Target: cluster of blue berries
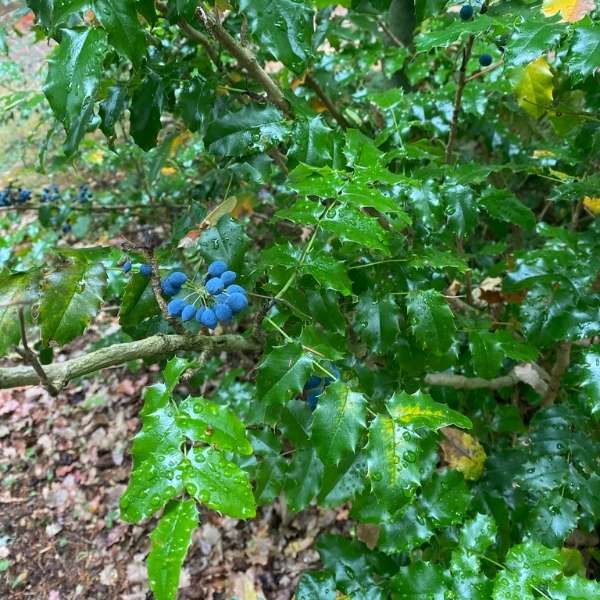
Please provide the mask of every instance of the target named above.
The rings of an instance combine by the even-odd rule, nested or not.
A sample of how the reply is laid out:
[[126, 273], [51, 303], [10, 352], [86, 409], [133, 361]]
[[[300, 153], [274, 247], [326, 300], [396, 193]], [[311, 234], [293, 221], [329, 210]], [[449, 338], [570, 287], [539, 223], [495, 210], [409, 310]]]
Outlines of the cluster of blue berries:
[[76, 198], [79, 203], [85, 203], [89, 201], [93, 196], [92, 192], [90, 190], [88, 185], [83, 184], [79, 186], [78, 193]]
[[52, 186], [44, 187], [41, 196], [41, 203], [49, 203], [57, 201], [61, 199], [61, 196], [58, 185], [54, 184]]
[[[202, 325], [213, 330], [219, 322], [224, 323], [230, 322], [234, 316], [248, 306], [247, 292], [244, 288], [234, 283], [237, 277], [236, 273], [228, 268], [226, 263], [218, 260], [209, 265], [203, 289], [196, 293], [197, 299], [189, 303], [186, 298], [175, 298], [169, 302], [168, 307], [169, 316], [180, 316], [183, 322], [194, 319]], [[199, 306], [195, 305], [200, 300]], [[173, 277], [175, 273], [168, 277]]]
[[311, 410], [315, 410], [320, 395], [324, 392], [325, 388], [335, 381], [340, 379], [341, 375], [338, 369], [333, 364], [329, 364], [326, 369], [335, 376], [335, 379], [329, 376], [323, 377], [325, 378], [313, 374], [306, 383], [303, 389], [303, 395], [307, 402]]
[[[461, 8], [459, 13], [460, 17], [463, 21], [468, 21], [472, 19], [474, 14], [474, 10], [473, 6], [469, 4], [464, 4]], [[479, 58], [479, 62], [482, 67], [487, 67], [491, 65], [493, 61], [492, 56], [487, 53], [483, 53]]]
[[31, 190], [19, 187], [17, 188], [12, 187], [12, 185], [8, 185], [4, 190], [0, 191], [0, 207], [14, 206], [28, 202], [32, 196]]
[[[179, 293], [183, 285], [188, 279], [187, 275], [179, 271], [175, 271], [165, 278], [161, 279], [161, 287], [163, 294], [167, 297], [173, 296]], [[152, 274], [152, 266], [148, 264], [141, 264], [139, 267], [139, 273], [144, 277], [150, 278]], [[122, 266], [123, 272], [127, 274], [132, 271], [133, 265], [131, 260], [126, 259]]]

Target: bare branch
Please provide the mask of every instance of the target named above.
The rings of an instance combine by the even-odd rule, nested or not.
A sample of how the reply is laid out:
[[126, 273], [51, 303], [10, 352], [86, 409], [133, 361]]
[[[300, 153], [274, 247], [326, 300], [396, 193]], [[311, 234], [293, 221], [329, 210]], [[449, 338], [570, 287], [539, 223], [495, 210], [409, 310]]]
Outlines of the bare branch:
[[571, 354], [572, 342], [562, 342], [557, 346], [556, 357], [550, 376], [550, 380], [547, 391], [544, 397], [542, 404], [544, 406], [550, 406], [554, 404], [560, 390], [561, 379], [569, 366], [571, 358]]
[[307, 73], [304, 80], [307, 86], [311, 88], [323, 103], [326, 107], [328, 111], [340, 126], [344, 129], [351, 127], [348, 122], [340, 111], [336, 107], [331, 99], [324, 91], [318, 82], [313, 77], [310, 73]]
[[[133, 360], [142, 359], [155, 359], [170, 356], [180, 351], [205, 351], [209, 354], [225, 351], [247, 352], [256, 349], [253, 341], [238, 335], [227, 334], [220, 336], [188, 335], [157, 335], [133, 342], [112, 345], [60, 363], [55, 363], [45, 366], [45, 374], [49, 382], [59, 391], [72, 379], [107, 368], [117, 366]], [[33, 367], [25, 366], [0, 368], [0, 389], [40, 384], [40, 377]]]

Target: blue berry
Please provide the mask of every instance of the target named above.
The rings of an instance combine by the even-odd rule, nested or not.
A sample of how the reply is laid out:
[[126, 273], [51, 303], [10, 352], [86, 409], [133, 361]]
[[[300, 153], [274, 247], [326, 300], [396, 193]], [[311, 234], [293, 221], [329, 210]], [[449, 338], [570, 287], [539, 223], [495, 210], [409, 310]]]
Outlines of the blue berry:
[[316, 388], [321, 386], [322, 381], [321, 377], [315, 376], [317, 375], [312, 375], [307, 382], [304, 387], [305, 390]]
[[171, 284], [175, 286], [180, 288], [188, 279], [187, 275], [184, 273], [179, 271], [175, 271], [169, 275], [168, 278], [170, 280]]
[[215, 302], [218, 303], [226, 303], [227, 300], [229, 296], [228, 294], [223, 292], [215, 296]]
[[195, 316], [196, 321], [200, 322], [201, 324], [202, 320], [202, 316], [205, 310], [207, 310], [207, 306], [203, 306], [199, 308], [196, 313]]
[[168, 278], [161, 280], [161, 288], [163, 292], [166, 296], [173, 296], [180, 292], [180, 288], [173, 285], [172, 281]]
[[223, 281], [218, 277], [214, 277], [208, 280], [205, 285], [207, 291], [212, 295], [216, 295], [223, 291], [224, 287], [225, 287]]
[[233, 312], [229, 305], [224, 303], [220, 303], [215, 305], [214, 310], [216, 316], [219, 322], [230, 322], [233, 316]]
[[482, 54], [479, 59], [479, 62], [482, 67], [487, 67], [491, 65], [493, 61], [493, 60], [491, 55], [486, 53], [487, 54]]
[[62, 228], [63, 233], [69, 233], [71, 230], [71, 225], [67, 223], [68, 224], [64, 224]]
[[127, 260], [122, 266], [124, 273], [128, 273], [130, 272], [132, 268], [132, 264], [131, 261]]
[[185, 302], [181, 299], [173, 299], [168, 303], [167, 307], [169, 316], [179, 316], [182, 312], [183, 308], [186, 306]]
[[236, 284], [234, 284], [227, 287], [226, 292], [230, 295], [236, 293], [246, 294], [246, 292], [244, 288]]
[[467, 4], [468, 5], [463, 5], [460, 10], [460, 16], [462, 20], [466, 21], [470, 20], [473, 16], [474, 11], [472, 6]]
[[230, 271], [225, 271], [220, 277], [222, 280], [225, 286], [227, 286], [233, 283], [237, 277], [235, 272], [228, 270]]
[[152, 266], [147, 264], [142, 264], [139, 270], [140, 274], [146, 277], [150, 277], [152, 274]]
[[316, 391], [312, 393], [307, 397], [307, 402], [312, 412], [316, 409], [318, 401], [318, 396], [320, 395], [320, 391]]
[[248, 306], [248, 301], [245, 295], [237, 292], [230, 295], [227, 301], [227, 303], [234, 313], [239, 312]]
[[184, 322], [190, 320], [195, 316], [196, 312], [195, 306], [191, 304], [187, 304], [183, 309], [181, 315], [181, 317]]
[[212, 309], [208, 308], [203, 311], [201, 315], [201, 321], [200, 319], [201, 324], [205, 326], [210, 329], [216, 328], [218, 321], [217, 317], [215, 313]]
[[214, 277], [218, 277], [226, 271], [227, 271], [227, 265], [224, 261], [218, 260], [210, 264], [207, 271], [209, 276]]

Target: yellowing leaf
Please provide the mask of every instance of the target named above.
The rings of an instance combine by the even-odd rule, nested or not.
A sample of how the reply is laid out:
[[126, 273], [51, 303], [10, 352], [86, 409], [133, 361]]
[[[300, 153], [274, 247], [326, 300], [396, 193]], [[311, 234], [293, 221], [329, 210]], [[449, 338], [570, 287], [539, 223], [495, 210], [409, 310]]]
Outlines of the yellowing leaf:
[[583, 200], [583, 204], [585, 208], [587, 208], [592, 214], [596, 215], [600, 214], [600, 197], [593, 197], [585, 196]]
[[533, 153], [533, 158], [550, 158], [555, 156], [555, 153], [549, 150], [535, 150]]
[[485, 463], [487, 456], [484, 449], [476, 438], [460, 430], [453, 427], [447, 427], [441, 430], [445, 438], [440, 444], [444, 458], [451, 469], [455, 469], [462, 473], [465, 479], [470, 480], [477, 480], [482, 476]]
[[175, 155], [179, 147], [184, 144], [191, 139], [192, 135], [190, 131], [186, 129], [181, 133], [174, 137], [171, 143], [170, 156]]
[[595, 0], [545, 0], [542, 9], [545, 16], [550, 17], [560, 12], [563, 21], [572, 23], [580, 20], [595, 9], [596, 5]]
[[101, 165], [103, 162], [105, 154], [102, 150], [98, 149], [90, 152], [85, 157], [88, 162], [92, 164]]
[[166, 167], [162, 167], [160, 171], [161, 175], [166, 176], [170, 176], [174, 175], [177, 171], [174, 167], [168, 166], [164, 166]]
[[541, 117], [551, 105], [553, 98], [553, 76], [548, 63], [545, 57], [541, 57], [525, 66], [515, 71], [512, 77], [512, 81], [519, 105], [528, 113], [535, 118]]

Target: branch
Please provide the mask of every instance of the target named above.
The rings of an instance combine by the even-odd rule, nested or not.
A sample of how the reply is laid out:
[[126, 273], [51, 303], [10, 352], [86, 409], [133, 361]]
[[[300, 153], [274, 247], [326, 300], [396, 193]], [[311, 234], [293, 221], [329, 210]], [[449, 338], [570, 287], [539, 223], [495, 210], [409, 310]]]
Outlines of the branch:
[[[250, 351], [255, 349], [255, 343], [241, 336], [228, 334], [220, 336], [188, 335], [157, 335], [133, 342], [112, 345], [63, 362], [50, 364], [44, 368], [47, 381], [57, 389], [61, 389], [72, 379], [106, 368], [117, 366], [133, 360], [158, 358], [172, 355], [180, 351], [205, 351], [209, 353], [217, 353], [221, 351]], [[0, 367], [0, 389], [40, 384], [40, 377], [33, 367]]]
[[427, 374], [424, 381], [427, 385], [434, 386], [444, 386], [456, 389], [475, 390], [482, 389], [497, 390], [502, 388], [514, 386], [521, 382], [531, 386], [535, 391], [542, 395], [548, 392], [550, 376], [546, 371], [534, 363], [523, 363], [517, 365], [506, 375], [491, 379], [486, 379], [479, 377], [468, 377], [451, 373], [444, 372]]
[[445, 154], [445, 163], [451, 163], [453, 147], [455, 142], [458, 125], [458, 119], [460, 114], [463, 94], [466, 83], [466, 71], [469, 59], [470, 59], [474, 42], [474, 35], [470, 35], [464, 48], [463, 47], [462, 60], [459, 72], [459, 77], [455, 97], [453, 114], [449, 136]]
[[543, 400], [542, 405], [546, 407], [553, 405], [560, 390], [561, 380], [570, 363], [571, 357], [571, 352], [572, 342], [561, 342], [558, 346], [556, 352], [556, 359], [551, 372], [549, 385]]
[[251, 77], [257, 81], [265, 90], [270, 101], [288, 116], [291, 116], [291, 110], [280, 88], [259, 64], [254, 54], [249, 50], [241, 45], [234, 39], [214, 16], [199, 6], [197, 12], [200, 19], [204, 24], [208, 32], [228, 51], [235, 57], [241, 67], [245, 68]]
[[311, 88], [323, 103], [326, 107], [328, 111], [340, 126], [344, 129], [351, 127], [348, 122], [340, 111], [336, 107], [331, 99], [324, 91], [318, 82], [313, 77], [309, 72], [305, 76], [304, 80], [307, 86]]
[[37, 375], [42, 386], [53, 396], [58, 396], [58, 391], [49, 380], [40, 362], [36, 353], [30, 348], [28, 344], [25, 324], [24, 311], [23, 307], [20, 307], [18, 312], [21, 334], [21, 339], [23, 346], [23, 350], [17, 347], [16, 351], [33, 369]]
[[192, 26], [186, 21], [183, 19], [178, 22], [179, 26], [189, 39], [200, 44], [206, 51], [208, 55], [218, 70], [222, 70], [223, 66], [218, 54], [212, 46], [208, 38], [203, 34]]

